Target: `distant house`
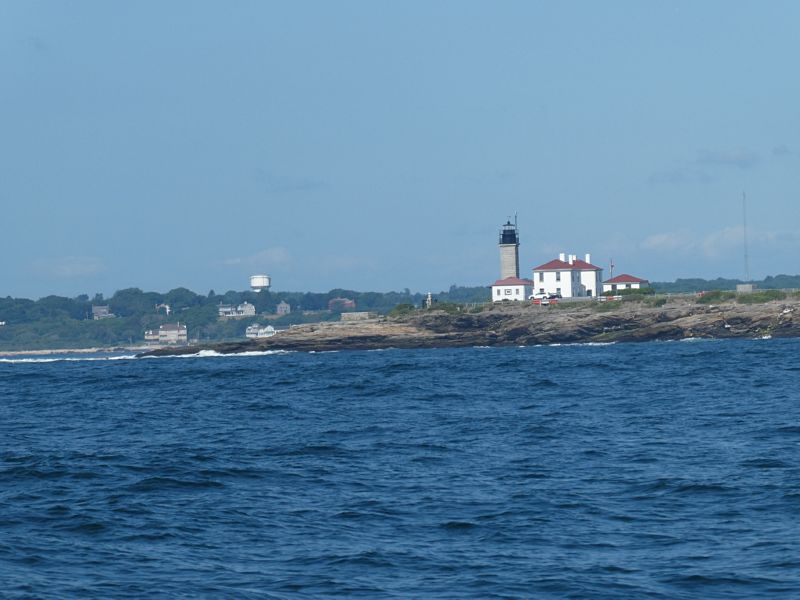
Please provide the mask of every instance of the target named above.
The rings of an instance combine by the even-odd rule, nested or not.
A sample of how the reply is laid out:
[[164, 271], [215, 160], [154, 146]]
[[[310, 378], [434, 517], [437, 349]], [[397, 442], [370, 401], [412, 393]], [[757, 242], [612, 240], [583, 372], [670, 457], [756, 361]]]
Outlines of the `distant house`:
[[116, 315], [110, 312], [109, 306], [94, 306], [94, 304], [91, 308], [92, 316], [93, 320], [99, 320], [107, 318], [112, 318]]
[[356, 304], [354, 300], [346, 298], [338, 297], [329, 300], [328, 305], [328, 309], [333, 312], [342, 312], [346, 310], [353, 310], [356, 308]]
[[159, 327], [158, 338], [159, 343], [164, 344], [175, 344], [186, 343], [188, 340], [188, 334], [186, 324], [177, 323], [173, 324], [169, 323], [167, 324], [163, 324]]
[[378, 314], [373, 312], [367, 312], [363, 311], [361, 312], [351, 312], [343, 313], [339, 316], [341, 321], [360, 321], [374, 319], [378, 318]]
[[492, 291], [492, 302], [513, 301], [526, 301], [533, 292], [533, 281], [516, 277], [509, 277], [495, 281], [491, 287]]
[[245, 334], [247, 338], [252, 339], [265, 338], [270, 337], [275, 335], [276, 331], [274, 327], [270, 325], [265, 325], [254, 324], [247, 327]]
[[220, 320], [229, 319], [233, 319], [250, 317], [256, 315], [256, 310], [254, 305], [247, 302], [245, 302], [237, 306], [220, 304], [218, 307], [218, 316]]
[[282, 301], [277, 304], [276, 309], [276, 314], [281, 316], [291, 314], [291, 309], [290, 304], [284, 301]]
[[603, 282], [603, 292], [614, 292], [626, 289], [639, 289], [649, 287], [649, 280], [639, 278], [628, 274], [622, 274]]
[[144, 333], [144, 338], [145, 342], [151, 343], [155, 343], [159, 342], [159, 330], [146, 330]]
[[562, 252], [557, 259], [548, 262], [533, 269], [533, 285], [535, 293], [543, 293], [559, 295], [564, 298], [577, 297], [597, 296], [601, 289], [602, 269], [592, 264], [590, 254], [585, 254], [585, 260], [578, 259], [576, 255], [568, 255]]

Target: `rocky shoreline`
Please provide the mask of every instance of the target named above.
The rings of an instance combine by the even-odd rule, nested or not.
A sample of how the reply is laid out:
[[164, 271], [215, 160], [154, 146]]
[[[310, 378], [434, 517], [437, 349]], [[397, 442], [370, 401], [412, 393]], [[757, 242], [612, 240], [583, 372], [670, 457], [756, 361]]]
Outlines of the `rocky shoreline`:
[[553, 306], [494, 306], [484, 310], [453, 313], [432, 310], [395, 318], [384, 318], [360, 322], [321, 323], [295, 326], [271, 338], [206, 344], [184, 347], [162, 348], [143, 353], [138, 356], [160, 356], [194, 354], [204, 350], [227, 354], [273, 350], [313, 351], [360, 350], [391, 348], [433, 348], [573, 343], [636, 342], [693, 338], [719, 338], [800, 337], [800, 298], [752, 304], [743, 304], [733, 301], [716, 304], [700, 304], [692, 297], [673, 297], [662, 304], [652, 299], [636, 300], [604, 304], [595, 302], [563, 303]]

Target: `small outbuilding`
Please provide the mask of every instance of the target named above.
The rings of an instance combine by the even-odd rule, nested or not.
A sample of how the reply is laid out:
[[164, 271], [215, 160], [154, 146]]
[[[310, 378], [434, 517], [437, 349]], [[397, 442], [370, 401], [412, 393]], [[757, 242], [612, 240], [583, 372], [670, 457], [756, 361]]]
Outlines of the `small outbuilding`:
[[627, 289], [639, 289], [649, 287], [649, 281], [627, 274], [622, 274], [603, 282], [603, 292], [614, 292]]
[[492, 302], [513, 301], [526, 301], [533, 292], [533, 281], [526, 279], [521, 279], [517, 277], [508, 277], [495, 281], [492, 287]]

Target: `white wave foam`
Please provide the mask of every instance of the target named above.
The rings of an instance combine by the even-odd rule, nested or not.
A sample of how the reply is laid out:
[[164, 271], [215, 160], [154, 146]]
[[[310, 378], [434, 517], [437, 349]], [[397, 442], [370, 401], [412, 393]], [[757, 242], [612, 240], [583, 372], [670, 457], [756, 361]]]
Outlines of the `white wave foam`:
[[[546, 345], [549, 347], [597, 347], [614, 345], [618, 342], [577, 342], [575, 343], [554, 343]], [[535, 346], [540, 347], [541, 345]]]
[[199, 352], [191, 354], [168, 355], [160, 356], [146, 356], [141, 358], [208, 358], [231, 357], [246, 357], [263, 356], [289, 354], [294, 351], [281, 350], [247, 351], [236, 353], [223, 353], [213, 350], [200, 350]]
[[93, 356], [80, 357], [68, 356], [55, 356], [44, 356], [33, 358], [22, 358], [0, 357], [0, 363], [17, 364], [26, 364], [62, 362], [87, 362], [104, 361], [127, 360], [135, 360], [137, 355], [120, 355], [99, 357]]

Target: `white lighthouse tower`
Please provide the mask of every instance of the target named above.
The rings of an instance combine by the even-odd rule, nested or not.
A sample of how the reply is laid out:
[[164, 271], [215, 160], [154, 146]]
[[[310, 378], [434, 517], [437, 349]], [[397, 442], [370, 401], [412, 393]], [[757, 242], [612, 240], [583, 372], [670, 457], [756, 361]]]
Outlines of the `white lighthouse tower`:
[[516, 219], [513, 225], [509, 220], [502, 228], [499, 235], [500, 263], [500, 279], [505, 279], [510, 277], [519, 278], [519, 237]]

